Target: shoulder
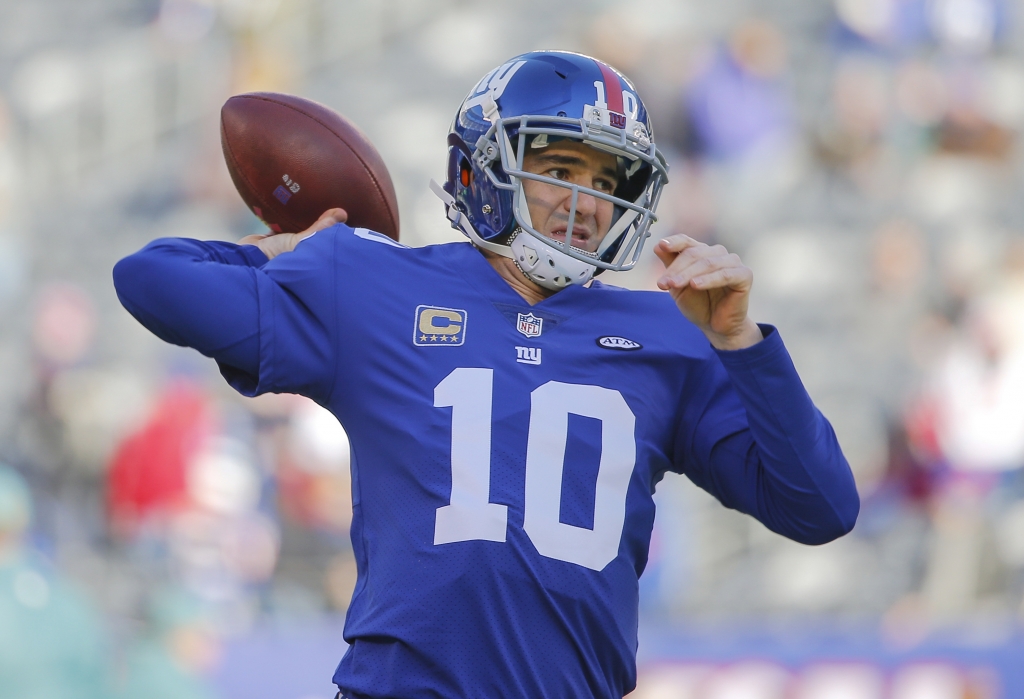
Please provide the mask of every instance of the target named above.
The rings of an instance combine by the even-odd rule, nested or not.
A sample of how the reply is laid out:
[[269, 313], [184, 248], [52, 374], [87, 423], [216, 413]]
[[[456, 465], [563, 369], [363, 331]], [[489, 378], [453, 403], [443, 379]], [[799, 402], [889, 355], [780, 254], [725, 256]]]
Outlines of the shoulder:
[[678, 310], [670, 294], [665, 291], [628, 289], [594, 280], [589, 289], [589, 293], [600, 299], [603, 305], [618, 309], [670, 314], [674, 321], [676, 316], [687, 324], [689, 323]]
[[339, 255], [343, 258], [355, 255], [362, 259], [369, 257], [378, 257], [396, 259], [423, 260], [455, 254], [455, 248], [466, 248], [467, 244], [456, 243], [411, 247], [370, 229], [350, 227], [344, 224], [339, 224], [320, 231], [304, 239], [296, 246], [295, 251], [304, 251], [306, 255], [314, 255], [321, 256], [328, 251], [332, 256]]
[[453, 243], [420, 247], [409, 247], [371, 230], [339, 224], [318, 232], [300, 241], [292, 252], [275, 257], [264, 268], [274, 281], [291, 284], [303, 280], [316, 286], [329, 285], [348, 293], [359, 289], [397, 292], [403, 286], [439, 277], [450, 278], [453, 269], [461, 267], [460, 257], [465, 255], [469, 244]]
[[403, 260], [415, 265], [425, 257], [425, 251], [421, 248], [412, 248], [369, 229], [350, 227], [344, 224], [338, 224], [308, 236], [299, 242], [291, 252], [277, 256], [267, 264], [266, 269], [272, 275], [288, 270], [297, 272], [304, 270], [308, 273], [322, 273], [326, 269], [332, 268], [347, 275], [377, 277], [382, 270], [393, 269], [395, 265], [401, 265]]
[[640, 340], [646, 347], [659, 350], [666, 355], [684, 355], [690, 358], [713, 360], [714, 354], [710, 344], [700, 329], [682, 315], [670, 294], [662, 291], [626, 289], [595, 280], [587, 291], [592, 304], [599, 309], [596, 320], [623, 328], [630, 333], [629, 337]]
[[385, 250], [389, 249], [410, 250], [411, 248], [380, 233], [364, 228], [353, 228], [341, 223], [316, 232], [305, 238], [296, 245], [295, 251], [322, 252], [328, 249], [334, 250], [338, 247], [348, 247], [365, 248], [369, 250]]

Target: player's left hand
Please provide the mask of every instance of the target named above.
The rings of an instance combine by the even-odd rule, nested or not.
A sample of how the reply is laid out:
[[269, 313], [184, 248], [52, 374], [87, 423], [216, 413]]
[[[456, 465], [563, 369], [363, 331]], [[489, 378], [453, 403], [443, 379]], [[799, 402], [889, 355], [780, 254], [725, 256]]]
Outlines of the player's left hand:
[[711, 246], [682, 234], [662, 238], [653, 250], [666, 267], [665, 273], [657, 280], [658, 287], [670, 292], [684, 316], [700, 328], [715, 348], [730, 350], [740, 349], [751, 346], [764, 338], [756, 323], [747, 314], [753, 274], [735, 253], [731, 253], [722, 245]]
[[292, 251], [301, 240], [319, 231], [347, 221], [347, 212], [341, 208], [333, 208], [324, 212], [316, 222], [304, 231], [292, 233], [288, 232], [247, 235], [237, 242], [241, 245], [256, 245], [270, 259], [284, 253]]

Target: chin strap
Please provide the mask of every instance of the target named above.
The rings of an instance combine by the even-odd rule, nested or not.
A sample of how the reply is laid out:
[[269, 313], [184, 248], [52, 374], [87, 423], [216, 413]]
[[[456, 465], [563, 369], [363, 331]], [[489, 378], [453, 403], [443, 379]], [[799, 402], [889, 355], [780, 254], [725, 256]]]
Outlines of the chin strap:
[[446, 204], [446, 215], [453, 225], [464, 232], [474, 244], [481, 248], [513, 260], [526, 278], [544, 288], [558, 290], [574, 284], [581, 285], [589, 281], [596, 270], [596, 266], [572, 257], [538, 241], [533, 243], [533, 236], [524, 232], [518, 227], [508, 245], [501, 245], [484, 240], [477, 233], [466, 216], [456, 205], [456, 199], [431, 178], [430, 189]]
[[512, 259], [527, 278], [542, 287], [554, 290], [559, 290], [571, 285], [582, 285], [589, 281], [596, 270], [595, 266], [572, 257], [536, 240], [534, 236], [518, 228], [508, 244], [513, 253]]

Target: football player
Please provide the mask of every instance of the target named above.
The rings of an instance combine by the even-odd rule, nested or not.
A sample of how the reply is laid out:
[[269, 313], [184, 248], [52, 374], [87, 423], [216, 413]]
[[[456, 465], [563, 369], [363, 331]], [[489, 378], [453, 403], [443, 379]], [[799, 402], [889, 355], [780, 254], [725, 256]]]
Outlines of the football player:
[[655, 511], [652, 493], [667, 471], [685, 475], [728, 506], [754, 516], [771, 530], [809, 545], [830, 541], [852, 529], [860, 505], [851, 473], [830, 426], [806, 394], [777, 330], [746, 315], [753, 274], [734, 253], [681, 236], [666, 237], [654, 249], [666, 266], [657, 291], [626, 291], [593, 279], [599, 272], [630, 269], [640, 257], [668, 171], [642, 100], [625, 76], [598, 60], [568, 52], [542, 51], [517, 56], [482, 78], [459, 108], [450, 131], [446, 183], [433, 185], [451, 222], [469, 242], [408, 248], [375, 232], [344, 225], [345, 211], [332, 210], [306, 232], [252, 236], [235, 243], [161, 239], [117, 264], [113, 278], [124, 307], [159, 337], [214, 357], [227, 381], [244, 395], [288, 391], [310, 397], [336, 414], [352, 440], [353, 512], [351, 535], [359, 575], [344, 628], [349, 647], [333, 676], [342, 697], [621, 697], [635, 687], [639, 577], [646, 564]]

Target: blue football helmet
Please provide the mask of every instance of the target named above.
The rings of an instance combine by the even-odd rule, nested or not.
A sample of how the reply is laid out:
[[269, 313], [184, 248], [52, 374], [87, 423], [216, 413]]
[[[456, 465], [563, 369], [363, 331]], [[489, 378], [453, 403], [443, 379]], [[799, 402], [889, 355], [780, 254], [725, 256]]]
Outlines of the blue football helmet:
[[[545, 288], [557, 290], [572, 284], [584, 284], [603, 269], [628, 270], [636, 264], [655, 218], [655, 211], [669, 168], [655, 145], [650, 119], [631, 82], [620, 73], [596, 59], [567, 51], [538, 51], [517, 56], [485, 75], [462, 103], [448, 135], [447, 179], [444, 188], [431, 181], [432, 190], [445, 202], [447, 215], [453, 227], [463, 231], [478, 247], [513, 259], [528, 279]], [[615, 155], [620, 175], [615, 192], [603, 192], [522, 169], [527, 148], [541, 148], [566, 138]], [[572, 197], [564, 242], [546, 237], [533, 227], [523, 188], [525, 178], [569, 189]], [[614, 203], [614, 214], [610, 228], [594, 253], [570, 245], [579, 193]]]

